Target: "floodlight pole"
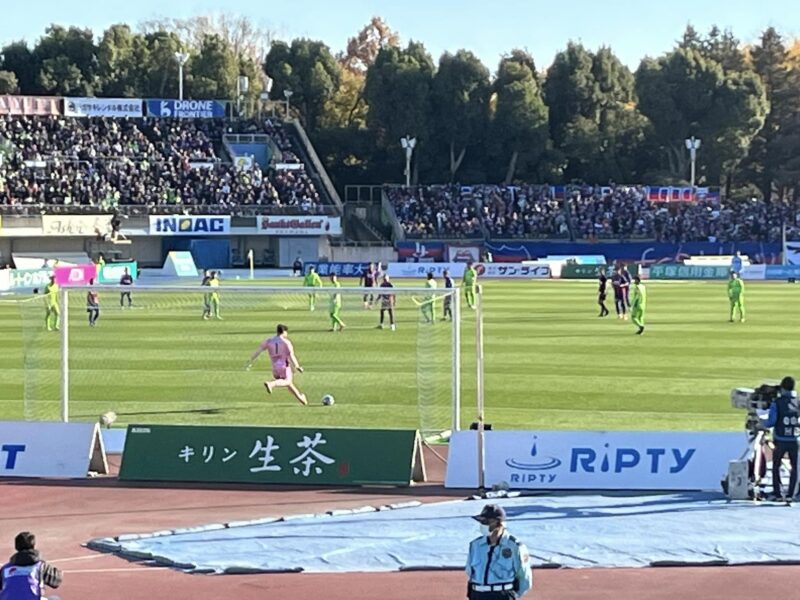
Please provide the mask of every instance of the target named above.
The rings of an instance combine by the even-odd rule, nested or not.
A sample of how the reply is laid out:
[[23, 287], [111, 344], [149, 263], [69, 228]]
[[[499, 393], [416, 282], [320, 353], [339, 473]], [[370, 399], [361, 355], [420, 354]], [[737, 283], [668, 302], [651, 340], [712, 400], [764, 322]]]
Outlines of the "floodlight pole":
[[177, 52], [175, 54], [175, 58], [178, 63], [179, 71], [179, 79], [178, 83], [179, 89], [179, 100], [183, 101], [184, 95], [184, 66], [189, 58], [189, 53]]
[[695, 195], [696, 171], [696, 161], [697, 151], [701, 145], [701, 140], [693, 136], [690, 138], [685, 140], [685, 144], [690, 153], [691, 169], [690, 181], [692, 197], [693, 200]]
[[411, 183], [411, 161], [417, 140], [409, 135], [407, 135], [400, 140], [402, 148], [405, 150], [406, 163], [405, 172], [406, 187], [410, 187]]

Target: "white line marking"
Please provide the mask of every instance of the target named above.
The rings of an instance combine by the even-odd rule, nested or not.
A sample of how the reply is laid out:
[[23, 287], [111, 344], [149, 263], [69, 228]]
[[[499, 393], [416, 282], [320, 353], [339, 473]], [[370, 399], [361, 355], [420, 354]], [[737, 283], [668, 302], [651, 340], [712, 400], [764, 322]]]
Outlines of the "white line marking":
[[65, 574], [82, 574], [101, 573], [124, 572], [143, 572], [141, 573], [164, 570], [170, 570], [170, 567], [155, 567], [143, 566], [141, 567], [119, 568], [97, 569], [67, 570], [61, 571]]
[[48, 560], [47, 562], [55, 563], [58, 562], [66, 562], [73, 561], [94, 559], [99, 558], [113, 556], [112, 554], [94, 553], [90, 555], [86, 555], [71, 557], [63, 558], [52, 560]]

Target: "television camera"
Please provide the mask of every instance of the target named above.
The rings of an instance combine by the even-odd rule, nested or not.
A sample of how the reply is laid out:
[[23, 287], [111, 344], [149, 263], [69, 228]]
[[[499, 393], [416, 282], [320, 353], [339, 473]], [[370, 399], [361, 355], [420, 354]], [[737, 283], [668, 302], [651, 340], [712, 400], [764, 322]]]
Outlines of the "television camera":
[[775, 400], [780, 397], [781, 389], [778, 383], [767, 382], [756, 388], [736, 388], [730, 392], [731, 407], [746, 410], [745, 429], [747, 436], [746, 449], [739, 459], [730, 461], [727, 476], [721, 481], [723, 492], [731, 499], [758, 499], [764, 496], [765, 488], [764, 478], [767, 472], [767, 463], [765, 451], [771, 444], [766, 435], [769, 430], [764, 424], [769, 410]]

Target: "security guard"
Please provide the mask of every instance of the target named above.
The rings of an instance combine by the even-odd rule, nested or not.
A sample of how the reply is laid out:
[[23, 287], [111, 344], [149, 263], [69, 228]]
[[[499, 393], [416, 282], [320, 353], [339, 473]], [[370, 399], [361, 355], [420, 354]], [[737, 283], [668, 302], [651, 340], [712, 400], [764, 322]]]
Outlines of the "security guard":
[[[17, 552], [11, 558], [8, 563], [0, 567], [0, 600], [35, 600], [44, 599], [44, 587], [58, 588], [63, 580], [60, 570], [41, 559], [39, 553], [35, 548], [36, 539], [34, 534], [26, 531], [18, 534], [15, 539], [15, 548]], [[50, 596], [50, 600], [59, 600], [55, 597]]]
[[468, 561], [466, 569], [469, 578], [467, 596], [468, 600], [498, 600], [515, 599], [524, 595], [533, 586], [533, 578], [528, 550], [525, 546], [509, 534], [505, 526], [506, 514], [503, 508], [498, 505], [490, 504], [485, 506], [479, 515], [472, 517], [481, 523], [482, 535], [470, 543]]
[[[781, 395], [771, 404], [769, 414], [765, 424], [768, 427], [773, 427], [773, 439], [774, 445], [772, 467], [774, 501], [792, 501], [796, 492], [798, 460], [798, 441], [800, 437], [800, 407], [795, 389], [795, 380], [791, 377], [784, 377], [780, 385]], [[784, 455], [788, 455], [791, 467], [788, 492], [785, 499], [781, 492], [780, 468]]]

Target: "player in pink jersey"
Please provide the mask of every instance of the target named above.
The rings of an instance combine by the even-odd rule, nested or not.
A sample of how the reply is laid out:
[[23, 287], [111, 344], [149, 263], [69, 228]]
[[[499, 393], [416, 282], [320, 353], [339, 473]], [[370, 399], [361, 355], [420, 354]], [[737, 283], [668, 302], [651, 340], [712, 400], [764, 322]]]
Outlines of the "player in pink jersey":
[[271, 394], [274, 388], [286, 386], [302, 405], [307, 405], [307, 397], [293, 384], [293, 370], [304, 372], [295, 355], [292, 343], [288, 338], [288, 327], [279, 323], [276, 330], [276, 335], [264, 341], [252, 356], [247, 366], [248, 371], [254, 362], [265, 350], [271, 359], [273, 380], [263, 382], [267, 392]]

